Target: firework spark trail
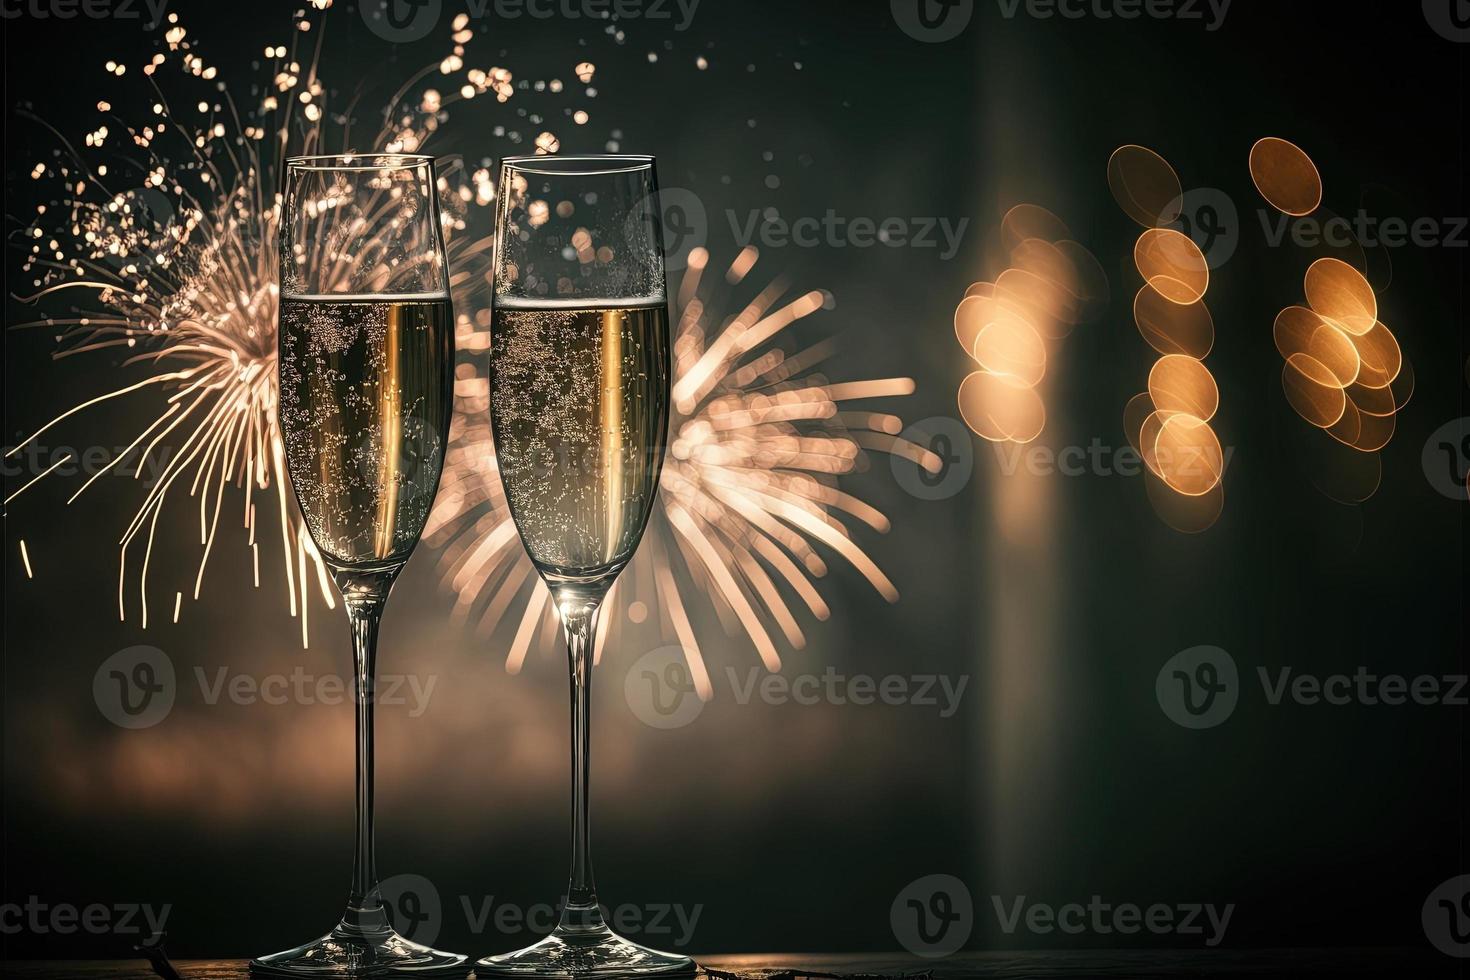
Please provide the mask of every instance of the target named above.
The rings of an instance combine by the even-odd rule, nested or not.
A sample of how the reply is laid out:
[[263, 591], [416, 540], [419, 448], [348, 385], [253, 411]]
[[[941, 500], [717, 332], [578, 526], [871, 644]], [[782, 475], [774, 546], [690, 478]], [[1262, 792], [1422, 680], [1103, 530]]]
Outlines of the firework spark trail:
[[[164, 401], [158, 415], [67, 499], [69, 505], [123, 459], [133, 457], [135, 480], [153, 458], [156, 472], [119, 541], [119, 616], [128, 616], [130, 549], [142, 550], [135, 592], [143, 625], [148, 625], [148, 569], [161, 516], [174, 489], [198, 498], [200, 556], [191, 594], [198, 599], [229, 486], [238, 488], [256, 587], [260, 586], [257, 492], [270, 494], [277, 514], [290, 613], [300, 617], [304, 645], [312, 580], [329, 608], [335, 606], [325, 567], [289, 499], [281, 438], [276, 419], [277, 178], [287, 154], [324, 152], [329, 142], [342, 151], [418, 152], [444, 121], [446, 106], [487, 93], [504, 103], [516, 91], [508, 70], [465, 68], [468, 16], [453, 19], [451, 54], [408, 79], [383, 109], [381, 126], [366, 140], [351, 138], [352, 112], [329, 112], [330, 92], [319, 75], [324, 33], [315, 15], [331, 6], [331, 0], [314, 0], [294, 17], [291, 43], [266, 48], [264, 94], [256, 109], [243, 114], [173, 13], [161, 27], [162, 46], [141, 68], [153, 115], [134, 126], [99, 99], [103, 122], [85, 135], [86, 156], [39, 118], [60, 144], [54, 162], [37, 163], [30, 176], [59, 183], [57, 199], [41, 205], [23, 234], [30, 249], [23, 269], [34, 276], [31, 294], [15, 298], [44, 310], [59, 297], [85, 293], [90, 299], [17, 327], [45, 327], [57, 331], [56, 359], [114, 349], [135, 350], [123, 368], [140, 367], [152, 373], [77, 403], [34, 431], [6, 453], [14, 457], [57, 424], [91, 409], [157, 391]], [[495, 199], [488, 172], [451, 168], [441, 172], [439, 189], [454, 288], [475, 288], [467, 266], [482, 261], [490, 240], [463, 236], [466, 209]], [[199, 124], [185, 122], [160, 83], [170, 69], [201, 90]], [[436, 74], [450, 81], [448, 95], [427, 87], [415, 105], [407, 99], [414, 86]], [[62, 465], [57, 463], [6, 497], [6, 505]], [[557, 138], [545, 132], [534, 138], [537, 148], [554, 152]], [[128, 66], [108, 61], [106, 71], [118, 80]], [[594, 68], [586, 63], [575, 70], [589, 82]]]
[[[806, 638], [782, 590], [783, 584], [819, 620], [831, 614], [813, 582], [829, 570], [816, 545], [828, 547], [865, 577], [880, 595], [893, 602], [898, 592], [840, 518], [845, 514], [882, 533], [890, 526], [879, 510], [838, 488], [837, 479], [858, 467], [866, 450], [899, 454], [936, 473], [942, 465], [937, 455], [899, 437], [903, 424], [891, 414], [848, 410], [842, 403], [860, 399], [907, 396], [915, 387], [907, 377], [832, 383], [813, 369], [834, 350], [829, 340], [790, 354], [772, 342], [796, 322], [822, 309], [825, 294], [811, 291], [785, 303], [786, 285], [778, 278], [729, 318], [702, 287], [709, 254], [700, 248], [692, 254], [675, 299], [671, 435], [658, 504], [639, 552], [608, 599], [600, 630], [622, 621], [642, 622], [651, 606], [685, 651], [694, 688], [706, 700], [713, 694], [708, 669], [691, 624], [686, 595], [703, 591], [726, 626], [745, 634], [769, 670], [780, 669], [780, 657], [768, 620], [791, 647], [801, 648]], [[463, 363], [456, 378], [456, 409], [439, 497], [424, 536], [441, 550], [441, 580], [457, 597], [454, 614], [488, 634], [509, 614], [516, 627], [507, 658], [507, 670], [518, 673], [536, 636], [555, 616], [549, 595], [522, 552], [503, 494], [489, 436], [489, 381], [483, 373]], [[462, 349], [483, 350], [488, 344], [488, 311], [480, 310], [458, 338]], [[738, 286], [756, 264], [757, 250], [748, 247], [738, 254], [723, 277], [729, 287]]]

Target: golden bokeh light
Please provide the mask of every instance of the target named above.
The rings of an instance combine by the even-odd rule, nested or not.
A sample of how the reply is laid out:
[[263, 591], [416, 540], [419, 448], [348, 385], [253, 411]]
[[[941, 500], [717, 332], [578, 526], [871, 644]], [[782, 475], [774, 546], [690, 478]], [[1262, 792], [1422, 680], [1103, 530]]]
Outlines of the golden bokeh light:
[[1208, 263], [1199, 247], [1190, 237], [1176, 230], [1164, 228], [1150, 228], [1139, 237], [1134, 250], [1135, 265], [1145, 281], [1169, 301], [1181, 304], [1191, 304], [1199, 301], [1207, 290], [1209, 279]]
[[1357, 379], [1361, 366], [1360, 359], [1352, 337], [1307, 307], [1290, 306], [1279, 313], [1273, 326], [1273, 335], [1277, 349], [1285, 359], [1299, 353], [1308, 355], [1326, 366], [1336, 380], [1338, 387], [1346, 387]]
[[[1274, 344], [1285, 359], [1281, 381], [1288, 403], [1306, 422], [1327, 432], [1337, 443], [1324, 440], [1321, 445], [1332, 448], [1319, 461], [1313, 449], [1312, 482], [1329, 498], [1344, 503], [1359, 504], [1373, 496], [1381, 480], [1381, 462], [1375, 454], [1390, 442], [1396, 427], [1396, 414], [1408, 401], [1414, 390], [1414, 373], [1392, 331], [1379, 320], [1379, 299], [1367, 277], [1368, 253], [1350, 231], [1345, 242], [1311, 263], [1303, 279], [1307, 306], [1289, 306], [1278, 314], [1273, 325]], [[1302, 215], [1317, 211], [1320, 221], [1337, 217], [1321, 207], [1322, 184], [1317, 169], [1305, 153], [1285, 140], [1270, 138], [1259, 141], [1251, 150], [1251, 175], [1265, 199], [1287, 214]], [[1385, 254], [1379, 256], [1379, 280], [1386, 285], [1392, 274]], [[1321, 247], [1307, 250], [1320, 255]]]
[[992, 373], [1010, 375], [1030, 388], [1040, 382], [1046, 371], [1046, 350], [1042, 339], [1024, 318], [1012, 311], [1002, 308], [997, 316], [983, 327], [972, 350], [972, 356], [983, 368]]
[[1057, 284], [1030, 271], [1012, 266], [1005, 270], [995, 282], [996, 298], [1008, 307], [1022, 312], [1026, 320], [1048, 339], [1057, 340], [1065, 338], [1077, 322], [1081, 311], [1080, 302], [1077, 297]]
[[1215, 336], [1212, 316], [1202, 300], [1189, 304], [1181, 304], [1168, 300], [1151, 285], [1144, 284], [1134, 298], [1134, 320], [1145, 341], [1162, 355], [1179, 354], [1202, 360], [1213, 348]]
[[1349, 397], [1345, 403], [1343, 415], [1337, 422], [1327, 428], [1327, 432], [1343, 444], [1364, 453], [1373, 453], [1383, 448], [1391, 439], [1396, 427], [1395, 414], [1379, 415], [1366, 411]]
[[1194, 416], [1177, 412], [1164, 419], [1157, 434], [1153, 451], [1154, 469], [1170, 488], [1187, 496], [1203, 496], [1220, 482], [1224, 467], [1223, 452], [1217, 437], [1206, 421]]
[[1160, 358], [1151, 369], [1148, 379], [1148, 393], [1155, 408], [1163, 413], [1182, 413], [1206, 421], [1213, 417], [1219, 406], [1219, 394], [1216, 382], [1201, 360], [1181, 354], [1171, 354]]
[[1389, 385], [1389, 389], [1393, 397], [1396, 411], [1402, 411], [1409, 402], [1415, 390], [1416, 379], [1411, 363], [1407, 358], [1403, 358], [1398, 372]]
[[1345, 388], [1356, 381], [1363, 368], [1363, 363], [1353, 342], [1348, 335], [1332, 324], [1324, 323], [1313, 332], [1303, 352], [1327, 367], [1334, 377], [1338, 386]]
[[1009, 264], [993, 279], [971, 284], [954, 313], [954, 331], [961, 348], [981, 369], [963, 379], [958, 397], [962, 419], [979, 436], [990, 441], [1025, 443], [1038, 437], [1045, 425], [1046, 409], [1038, 388], [1047, 372], [1050, 344], [1065, 338], [1075, 326], [1106, 309], [1108, 288], [1106, 276], [1093, 254], [1072, 239], [1065, 223], [1053, 213], [1035, 204], [1018, 204], [1007, 211], [999, 225]]
[[1358, 382], [1346, 388], [1345, 395], [1358, 410], [1372, 416], [1387, 417], [1395, 414], [1397, 410], [1391, 387], [1375, 387]]
[[974, 283], [967, 288], [963, 298], [978, 297], [989, 297], [994, 295], [995, 291], [994, 283], [983, 281]]
[[1294, 305], [1283, 309], [1277, 316], [1273, 326], [1273, 338], [1278, 350], [1285, 359], [1295, 353], [1306, 352], [1313, 334], [1327, 322], [1310, 308]]
[[1209, 285], [1209, 264], [1199, 246], [1183, 232], [1161, 226], [1178, 218], [1184, 194], [1178, 175], [1166, 161], [1148, 148], [1130, 144], [1115, 151], [1108, 163], [1108, 181], [1114, 196], [1126, 214], [1147, 227], [1134, 246], [1134, 264], [1145, 282], [1133, 298], [1134, 323], [1145, 342], [1160, 355], [1149, 371], [1147, 391], [1133, 396], [1124, 407], [1123, 420], [1127, 439], [1146, 464], [1145, 480], [1150, 504], [1163, 523], [1183, 533], [1199, 533], [1214, 525], [1223, 510], [1223, 475], [1225, 455], [1209, 421], [1219, 409], [1219, 388], [1203, 360], [1213, 349], [1215, 338], [1214, 320], [1203, 300]]
[[1218, 482], [1202, 495], [1192, 496], [1178, 492], [1152, 472], [1145, 472], [1144, 477], [1148, 500], [1160, 520], [1178, 532], [1189, 534], [1199, 534], [1213, 526], [1222, 514], [1224, 505], [1224, 495], [1223, 482]]
[[1145, 228], [1155, 228], [1178, 219], [1183, 193], [1179, 177], [1170, 164], [1154, 151], [1142, 146], [1129, 144], [1119, 147], [1110, 157], [1107, 168], [1107, 179], [1114, 198], [1126, 214]]
[[1133, 396], [1125, 405], [1123, 416], [1123, 422], [1125, 434], [1134, 451], [1143, 456], [1143, 446], [1142, 431], [1149, 418], [1156, 412], [1150, 395], [1145, 391]]
[[1001, 313], [1001, 304], [994, 297], [994, 286], [989, 283], [976, 283], [967, 291], [967, 295], [956, 308], [954, 319], [955, 334], [961, 348], [972, 355], [981, 331]]
[[1373, 289], [1360, 271], [1342, 260], [1330, 258], [1316, 260], [1308, 269], [1305, 278], [1306, 299], [1311, 309], [1350, 334], [1359, 335], [1368, 333], [1377, 321], [1377, 301]]
[[1402, 352], [1391, 330], [1380, 321], [1365, 333], [1352, 337], [1351, 341], [1361, 362], [1361, 370], [1356, 379], [1362, 385], [1373, 388], [1387, 388], [1399, 374], [1403, 363]]
[[989, 441], [1025, 443], [1034, 440], [1044, 428], [1046, 414], [1044, 404], [1035, 389], [1010, 376], [977, 370], [964, 379], [959, 390], [958, 403], [963, 420], [976, 434]]
[[1315, 210], [1322, 202], [1323, 190], [1321, 178], [1316, 166], [1304, 151], [1289, 141], [1274, 137], [1265, 137], [1254, 144], [1249, 155], [1250, 174], [1258, 190], [1271, 205], [1286, 214], [1294, 216], [1304, 216]]
[[1294, 353], [1287, 359], [1283, 368], [1282, 383], [1287, 399], [1304, 420], [1320, 428], [1329, 428], [1342, 418], [1348, 399], [1333, 372], [1319, 361], [1305, 353]]
[[1078, 241], [1068, 239], [1054, 243], [1056, 248], [1070, 263], [1070, 268], [1075, 278], [1068, 287], [1082, 302], [1080, 318], [1083, 323], [1105, 311], [1110, 295], [1110, 285], [1105, 271], [1095, 255]]
[[1159, 435], [1166, 421], [1173, 413], [1154, 410], [1144, 419], [1136, 440], [1142, 458], [1150, 471], [1156, 475], [1160, 475], [1156, 454]]
[[1048, 242], [1067, 240], [1072, 237], [1070, 229], [1058, 216], [1041, 206], [1029, 203], [1022, 203], [1014, 206], [1002, 217], [1000, 228], [1005, 249], [1012, 251], [1028, 240], [1037, 240]]

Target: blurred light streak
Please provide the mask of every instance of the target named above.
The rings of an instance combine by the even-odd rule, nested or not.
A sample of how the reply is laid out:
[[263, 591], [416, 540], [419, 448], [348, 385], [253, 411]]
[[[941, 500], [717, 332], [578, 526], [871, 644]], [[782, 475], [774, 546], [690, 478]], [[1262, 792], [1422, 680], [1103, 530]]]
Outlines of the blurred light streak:
[[1319, 171], [1311, 159], [1301, 148], [1286, 140], [1274, 137], [1266, 137], [1257, 141], [1250, 150], [1249, 159], [1250, 175], [1258, 190], [1271, 205], [1286, 214], [1294, 216], [1305, 216], [1315, 210], [1322, 202], [1323, 188]]

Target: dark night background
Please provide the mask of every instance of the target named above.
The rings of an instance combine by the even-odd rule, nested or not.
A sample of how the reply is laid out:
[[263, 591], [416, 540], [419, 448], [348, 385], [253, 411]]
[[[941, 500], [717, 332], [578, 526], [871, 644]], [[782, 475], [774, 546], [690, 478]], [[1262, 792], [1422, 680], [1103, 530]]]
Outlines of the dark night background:
[[[1268, 704], [1255, 670], [1291, 665], [1297, 673], [1464, 674], [1464, 504], [1435, 491], [1420, 460], [1430, 433], [1465, 414], [1465, 247], [1374, 249], [1382, 314], [1413, 363], [1418, 387], [1383, 455], [1382, 488], [1363, 506], [1344, 507], [1315, 489], [1303, 449], [1317, 437], [1284, 401], [1270, 325], [1277, 310], [1299, 301], [1308, 252], [1267, 245], [1245, 160], [1256, 138], [1275, 134], [1304, 146], [1321, 170], [1331, 211], [1448, 219], [1465, 213], [1465, 46], [1435, 34], [1418, 4], [1234, 3], [1217, 32], [1196, 21], [1008, 18], [984, 0], [959, 38], [931, 45], [905, 35], [884, 4], [703, 1], [686, 31], [667, 21], [625, 21], [622, 44], [589, 21], [478, 19], [469, 61], [507, 66], [520, 78], [569, 78], [579, 60], [598, 65], [589, 125], [518, 118], [531, 99], [459, 104], [431, 149], [476, 159], [513, 150], [491, 128], [554, 129], [565, 151], [599, 152], [615, 128], [623, 151], [656, 153], [664, 186], [691, 189], [705, 205], [716, 264], [738, 250], [727, 213], [776, 206], [783, 215], [968, 218], [962, 248], [764, 248], [758, 269], [832, 292], [837, 304], [800, 325], [802, 338], [839, 337], [832, 379], [910, 375], [916, 394], [875, 406], [911, 422], [955, 414], [955, 391], [967, 372], [950, 325], [967, 285], [993, 275], [994, 228], [1011, 204], [1031, 200], [1059, 214], [1109, 273], [1111, 306], [1054, 352], [1043, 446], [1123, 445], [1122, 405], [1143, 386], [1152, 356], [1131, 323], [1133, 226], [1110, 197], [1104, 169], [1115, 146], [1137, 142], [1161, 152], [1190, 188], [1218, 188], [1239, 210], [1239, 246], [1210, 282], [1221, 443], [1233, 448], [1221, 520], [1197, 537], [1174, 532], [1151, 511], [1140, 477], [1005, 475], [995, 447], [972, 436], [974, 478], [947, 500], [923, 501], [904, 491], [883, 456], [843, 485], [888, 514], [891, 532], [854, 532], [902, 593], [890, 606], [841, 563], [821, 585], [832, 619], [802, 619], [809, 646], [784, 653], [787, 672], [969, 676], [961, 707], [739, 704], [724, 686], [691, 726], [663, 732], [641, 724], [621, 699], [623, 672], [643, 649], [608, 649], [594, 696], [594, 851], [603, 902], [703, 905], [688, 952], [896, 949], [889, 905], [913, 879], [954, 874], [975, 898], [974, 948], [1198, 945], [1197, 938], [1004, 934], [990, 899], [1235, 904], [1226, 947], [1427, 947], [1419, 909], [1440, 882], [1466, 872], [1464, 707]], [[179, 956], [246, 956], [281, 949], [326, 931], [344, 899], [351, 845], [351, 706], [205, 704], [192, 670], [347, 672], [347, 634], [340, 616], [315, 606], [306, 653], [273, 565], [251, 589], [249, 559], [224, 530], [200, 600], [144, 630], [118, 621], [116, 547], [132, 487], [110, 488], [67, 509], [61, 489], [38, 487], [5, 513], [4, 902], [170, 904], [170, 951]], [[559, 650], [536, 649], [518, 677], [502, 670], [507, 630], [487, 639], [455, 624], [426, 546], [406, 570], [385, 616], [380, 669], [440, 676], [426, 713], [384, 708], [379, 717], [378, 842], [381, 874], [424, 874], [444, 902], [437, 946], [481, 954], [527, 943], [532, 933], [472, 932], [459, 897], [525, 905], [556, 900], [566, 879], [565, 671]], [[139, 65], [155, 43], [140, 21], [6, 19], [6, 107], [29, 104], [71, 140], [93, 125], [95, 101], [126, 88], [99, 67], [110, 57]], [[49, 336], [31, 330], [6, 335], [5, 445], [110, 380], [110, 354], [51, 365]], [[142, 642], [165, 649], [186, 682], [167, 721], [139, 732], [109, 725], [91, 699], [93, 671], [112, 652]], [[1155, 674], [1174, 653], [1204, 643], [1229, 650], [1242, 674], [1240, 703], [1226, 724], [1196, 732], [1171, 723], [1155, 700]], [[441, 31], [397, 48], [369, 32], [350, 3], [327, 12], [323, 76], [339, 88], [395, 79], [443, 56], [454, 0], [446, 0]], [[170, 3], [232, 86], [260, 76], [249, 63], [289, 34], [290, 3]], [[56, 144], [47, 130], [12, 110], [6, 126], [6, 229], [12, 243], [34, 208], [28, 170]], [[119, 956], [134, 938], [21, 933], [0, 936], [6, 958]], [[759, 664], [748, 643], [703, 609], [695, 619], [713, 672]], [[129, 428], [104, 410], [56, 437], [117, 445]], [[193, 568], [191, 524], [161, 532], [155, 563]], [[16, 544], [24, 537], [36, 575], [27, 579]], [[19, 247], [6, 254], [7, 279], [19, 276]]]

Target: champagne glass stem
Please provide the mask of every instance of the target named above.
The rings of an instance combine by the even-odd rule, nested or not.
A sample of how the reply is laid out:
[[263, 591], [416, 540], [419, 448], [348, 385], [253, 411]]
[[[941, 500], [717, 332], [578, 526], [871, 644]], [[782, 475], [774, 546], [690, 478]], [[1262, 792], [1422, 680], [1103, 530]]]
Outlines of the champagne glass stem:
[[590, 708], [591, 680], [598, 611], [598, 603], [575, 604], [561, 604], [562, 621], [568, 648], [571, 690], [572, 832], [572, 858], [567, 900], [562, 912], [560, 927], [562, 931], [596, 931], [604, 928], [598, 907], [590, 855], [589, 794], [590, 759]]
[[387, 929], [386, 913], [382, 905], [375, 863], [374, 820], [374, 689], [379, 626], [386, 595], [370, 592], [345, 598], [345, 604], [352, 632], [355, 673], [354, 684], [356, 728], [356, 829], [351, 893], [343, 922], [345, 926], [365, 932], [377, 932]]

